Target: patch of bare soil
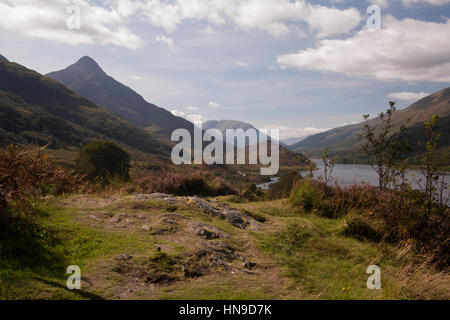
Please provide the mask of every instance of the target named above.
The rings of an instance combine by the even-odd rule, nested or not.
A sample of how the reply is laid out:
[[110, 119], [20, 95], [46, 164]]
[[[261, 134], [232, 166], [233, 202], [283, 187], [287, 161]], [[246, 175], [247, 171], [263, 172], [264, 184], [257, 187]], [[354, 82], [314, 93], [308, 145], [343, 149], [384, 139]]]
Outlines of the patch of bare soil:
[[[132, 299], [139, 293], [140, 297], [157, 297], [163, 288], [176, 286], [177, 283], [197, 281], [204, 277], [211, 278], [217, 277], [222, 279], [224, 275], [250, 277], [248, 282], [254, 282], [256, 276], [259, 281], [282, 281], [272, 262], [267, 260], [267, 256], [259, 250], [254, 238], [248, 231], [266, 228], [265, 224], [257, 221], [244, 212], [235, 209], [224, 203], [195, 197], [175, 197], [164, 194], [153, 194], [145, 195], [140, 194], [123, 197], [99, 198], [87, 196], [76, 197], [64, 200], [64, 205], [79, 208], [78, 220], [92, 228], [100, 228], [108, 232], [132, 232], [144, 243], [149, 243], [149, 248], [139, 252], [124, 253], [97, 262], [89, 276], [93, 284], [92, 288], [105, 292], [106, 296], [118, 299]], [[225, 221], [236, 228], [229, 228], [227, 232], [213, 225], [216, 218]], [[185, 248], [180, 252], [173, 249], [178, 246]], [[211, 223], [205, 222], [205, 215], [210, 219]], [[195, 219], [196, 215], [203, 218], [199, 221]], [[174, 208], [173, 212], [166, 208]], [[154, 243], [160, 243], [156, 248]]]

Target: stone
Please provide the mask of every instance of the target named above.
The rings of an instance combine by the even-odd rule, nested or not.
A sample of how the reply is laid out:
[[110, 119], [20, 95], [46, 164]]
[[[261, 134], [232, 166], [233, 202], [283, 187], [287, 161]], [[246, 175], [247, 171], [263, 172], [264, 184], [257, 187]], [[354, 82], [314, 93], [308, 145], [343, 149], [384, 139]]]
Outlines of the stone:
[[244, 215], [238, 211], [234, 210], [225, 210], [225, 212], [226, 220], [230, 222], [233, 226], [243, 229], [245, 229], [249, 224], [249, 222], [245, 220], [244, 219]]
[[202, 210], [204, 214], [215, 216], [222, 218], [225, 218], [224, 214], [219, 210], [214, 207], [210, 204], [204, 200], [200, 199], [202, 198], [195, 197], [191, 197], [190, 200], [191, 203], [193, 203]]
[[163, 228], [155, 228], [153, 232], [151, 233], [154, 235], [163, 235], [168, 233], [168, 230]]
[[116, 260], [128, 261], [128, 260], [132, 259], [133, 256], [127, 253], [123, 253], [125, 254], [120, 254], [116, 256], [115, 257]]
[[256, 263], [248, 261], [247, 261], [243, 263], [243, 267], [249, 270], [253, 269], [256, 265]]
[[189, 226], [188, 230], [191, 234], [202, 237], [208, 240], [216, 239], [221, 238], [226, 238], [230, 236], [227, 233], [223, 232], [216, 228], [209, 226], [206, 225], [202, 223], [193, 223]]

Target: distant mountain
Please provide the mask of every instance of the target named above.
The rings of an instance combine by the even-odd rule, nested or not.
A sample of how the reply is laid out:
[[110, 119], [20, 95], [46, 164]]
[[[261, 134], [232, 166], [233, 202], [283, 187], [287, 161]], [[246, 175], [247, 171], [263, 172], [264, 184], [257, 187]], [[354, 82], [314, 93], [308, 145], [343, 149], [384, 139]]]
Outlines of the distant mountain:
[[[407, 134], [413, 142], [414, 147], [419, 138], [424, 136], [424, 122], [430, 120], [435, 113], [441, 117], [440, 128], [445, 131], [450, 129], [443, 124], [448, 123], [448, 118], [450, 115], [450, 88], [446, 88], [430, 95], [418, 101], [407, 108], [398, 111], [392, 116], [394, 129], [399, 128], [402, 124], [406, 124], [409, 118], [408, 126], [410, 127]], [[310, 156], [318, 156], [323, 150], [328, 149], [331, 154], [339, 155], [342, 159], [362, 156], [359, 152], [361, 148], [361, 142], [358, 136], [362, 129], [364, 123], [362, 122], [357, 124], [344, 126], [314, 135], [308, 137], [304, 140], [290, 146], [289, 149], [297, 152], [304, 153]], [[378, 118], [374, 118], [369, 120], [370, 126], [376, 126], [380, 123]], [[443, 137], [442, 142], [442, 146], [449, 144]]]
[[128, 87], [122, 84], [106, 74], [97, 63], [92, 58], [85, 56], [77, 62], [63, 70], [49, 73], [47, 76], [62, 83], [82, 96], [104, 107], [108, 110], [126, 120], [142, 128], [145, 128], [154, 133], [166, 135], [170, 135], [174, 129], [184, 128], [192, 132], [194, 124], [182, 118], [174, 116], [171, 112], [147, 102], [143, 97]]
[[146, 153], [159, 154], [169, 154], [170, 148], [168, 144], [161, 143], [144, 130], [133, 125], [107, 111], [102, 107], [80, 96], [60, 83], [18, 64], [2, 60], [0, 64], [0, 144], [4, 146], [10, 143], [30, 143], [42, 145], [52, 142], [52, 147], [59, 148], [70, 146], [80, 146], [92, 138], [110, 139]]
[[242, 129], [245, 131], [249, 129], [253, 129], [258, 130], [252, 125], [241, 121], [233, 120], [212, 120], [205, 122], [203, 125], [203, 130], [213, 129], [217, 129], [224, 133], [225, 133], [226, 129]]
[[282, 142], [284, 144], [287, 146], [289, 146], [299, 142], [308, 137], [306, 136], [302, 136], [304, 137], [294, 137], [283, 139]]
[[[226, 138], [226, 129], [232, 129], [236, 130], [238, 129], [242, 129], [245, 131], [252, 129], [256, 130], [259, 139], [259, 135], [260, 131], [252, 125], [241, 121], [231, 120], [212, 120], [204, 123], [203, 126], [204, 131], [211, 129], [219, 129]], [[281, 167], [293, 167], [301, 165], [305, 166], [307, 162], [306, 158], [292, 151], [287, 149], [284, 144], [280, 144], [279, 148], [280, 162]], [[250, 154], [249, 142], [248, 140], [243, 144], [234, 144], [239, 149], [245, 149], [246, 161], [248, 161]], [[261, 145], [265, 143], [270, 146], [269, 140], [271, 141], [272, 139], [266, 135], [263, 135], [264, 139], [265, 140], [258, 140], [258, 147], [254, 150], [258, 156], [258, 151]], [[224, 148], [228, 147], [224, 144]], [[270, 147], [267, 148], [270, 150]], [[237, 142], [235, 139], [235, 143]]]
[[2, 55], [0, 55], [0, 61], [9, 62], [7, 58], [6, 58]]
[[[253, 129], [257, 132], [258, 140], [260, 135], [260, 131], [252, 125], [241, 121], [233, 120], [212, 120], [206, 121], [203, 125], [203, 130], [205, 131], [211, 129], [216, 129], [220, 130], [225, 138], [226, 130], [229, 129], [235, 129], [233, 130], [242, 129], [246, 131], [249, 129]], [[238, 145], [239, 149], [245, 146], [248, 146], [249, 142], [247, 140], [245, 144]], [[268, 135], [262, 134], [264, 140], [268, 140]], [[284, 142], [279, 145], [285, 146]]]

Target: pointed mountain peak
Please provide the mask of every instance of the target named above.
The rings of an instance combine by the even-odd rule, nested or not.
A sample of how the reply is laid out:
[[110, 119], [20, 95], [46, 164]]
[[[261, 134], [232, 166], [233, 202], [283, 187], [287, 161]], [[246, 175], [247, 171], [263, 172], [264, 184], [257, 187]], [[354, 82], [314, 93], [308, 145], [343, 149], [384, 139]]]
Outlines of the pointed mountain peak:
[[85, 56], [80, 59], [74, 64], [67, 68], [70, 69], [75, 70], [85, 75], [105, 75], [105, 73], [98, 64], [95, 60], [88, 56]]
[[80, 58], [76, 64], [87, 64], [94, 65], [98, 66], [97, 62], [92, 58], [88, 56], [82, 56], [84, 57]]
[[8, 58], [7, 60], [3, 55], [0, 55], [0, 61], [2, 61], [9, 62]]

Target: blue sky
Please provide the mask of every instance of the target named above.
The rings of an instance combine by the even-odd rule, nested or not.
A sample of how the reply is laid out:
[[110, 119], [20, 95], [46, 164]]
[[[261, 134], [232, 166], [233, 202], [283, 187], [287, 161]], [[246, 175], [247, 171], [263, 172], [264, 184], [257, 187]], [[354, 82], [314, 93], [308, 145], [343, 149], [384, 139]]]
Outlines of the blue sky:
[[[45, 73], [66, 67], [85, 55], [93, 57], [107, 73], [136, 90], [149, 101], [194, 121], [210, 119], [233, 119], [248, 122], [260, 128], [281, 128], [281, 138], [311, 134], [325, 129], [359, 121], [364, 113], [374, 114], [386, 107], [389, 100], [397, 100], [399, 107], [406, 107], [423, 95], [450, 86], [450, 0], [358, 0], [298, 1], [290, 0], [140, 0], [89, 1], [85, 0], [0, 0], [0, 54], [37, 71]], [[366, 10], [373, 3], [381, 8], [381, 30], [368, 30]], [[69, 30], [66, 21], [76, 16], [66, 8], [75, 5], [80, 11], [81, 29]]]

